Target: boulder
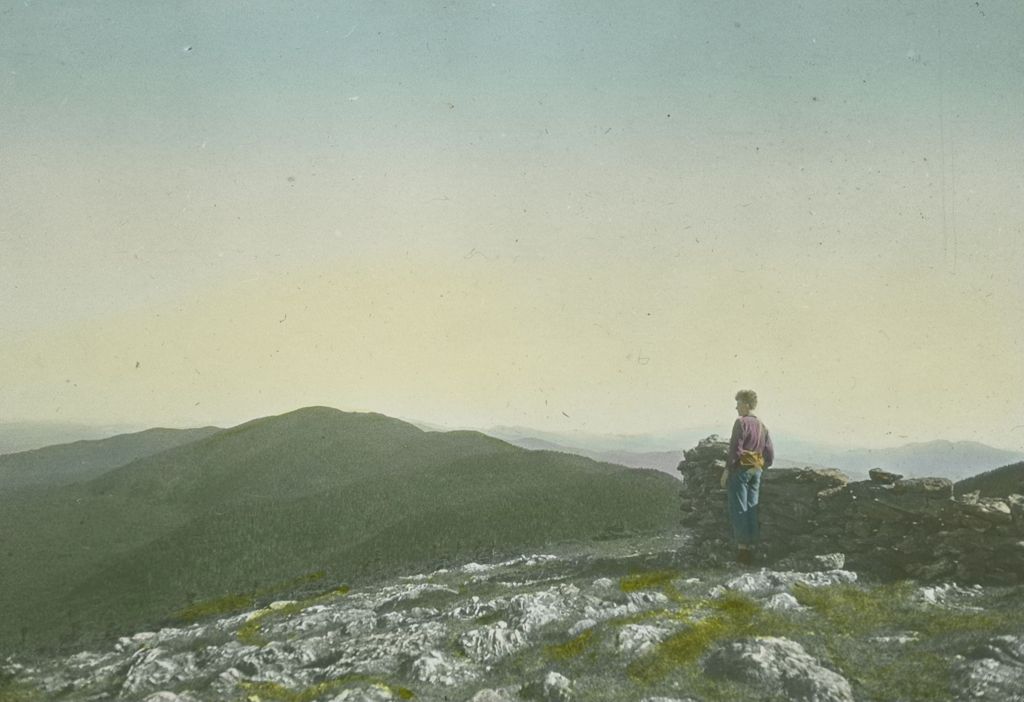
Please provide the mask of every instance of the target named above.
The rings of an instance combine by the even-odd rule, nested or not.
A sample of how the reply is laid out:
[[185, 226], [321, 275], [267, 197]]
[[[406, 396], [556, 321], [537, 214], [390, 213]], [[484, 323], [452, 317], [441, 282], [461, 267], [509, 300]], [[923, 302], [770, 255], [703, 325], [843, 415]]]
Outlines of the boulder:
[[953, 484], [951, 480], [937, 477], [927, 477], [914, 479], [900, 480], [894, 484], [894, 493], [899, 494], [921, 494], [931, 499], [948, 500], [953, 497]]
[[958, 699], [978, 700], [982, 702], [1000, 702], [1024, 699], [1024, 638], [1017, 636], [999, 636], [969, 652], [967, 656], [959, 656], [953, 670], [954, 674], [954, 684]]
[[876, 467], [869, 470], [869, 477], [871, 481], [887, 484], [893, 484], [900, 480], [902, 480], [904, 476], [899, 474], [888, 472]]
[[177, 693], [169, 691], [159, 691], [144, 698], [143, 702], [196, 702], [196, 698], [187, 693]]
[[524, 686], [520, 693], [522, 697], [540, 702], [569, 702], [575, 698], [572, 682], [564, 676], [554, 671], [549, 671], [542, 681]]
[[504, 621], [500, 621], [495, 624], [471, 630], [462, 635], [459, 639], [459, 643], [463, 651], [473, 660], [479, 662], [491, 662], [499, 660], [525, 647], [528, 642], [525, 634], [521, 630], [509, 628], [508, 623]]
[[1011, 507], [1008, 501], [1002, 499], [977, 497], [975, 502], [969, 503], [959, 501], [955, 502], [962, 513], [974, 517], [991, 524], [1010, 524], [1013, 520]]
[[773, 637], [757, 637], [743, 640], [721, 643], [714, 647], [700, 663], [707, 676], [746, 683], [763, 692], [766, 697], [779, 697], [796, 702], [853, 702], [851, 686], [843, 676], [823, 666], [797, 643], [789, 639]]
[[650, 625], [631, 624], [620, 627], [616, 639], [616, 647], [619, 652], [631, 655], [641, 655], [653, 649], [657, 644], [662, 642], [670, 632], [666, 628]]
[[483, 689], [474, 694], [467, 702], [517, 702], [519, 699], [518, 693], [515, 687], [505, 687], [503, 688], [493, 689], [489, 688]]

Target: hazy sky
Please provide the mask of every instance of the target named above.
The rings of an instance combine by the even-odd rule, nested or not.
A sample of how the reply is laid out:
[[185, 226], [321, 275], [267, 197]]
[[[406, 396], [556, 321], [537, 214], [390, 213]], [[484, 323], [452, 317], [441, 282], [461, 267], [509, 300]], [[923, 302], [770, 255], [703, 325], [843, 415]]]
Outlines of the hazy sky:
[[731, 423], [736, 389], [754, 387], [762, 398], [759, 414], [774, 430], [837, 443], [887, 445], [946, 437], [1024, 450], [1024, 43], [1024, 6], [1019, 2], [530, 2], [50, 2], [21, 0], [0, 2], [0, 419], [178, 425], [227, 424], [316, 403], [454, 425], [519, 424], [554, 430], [632, 433]]

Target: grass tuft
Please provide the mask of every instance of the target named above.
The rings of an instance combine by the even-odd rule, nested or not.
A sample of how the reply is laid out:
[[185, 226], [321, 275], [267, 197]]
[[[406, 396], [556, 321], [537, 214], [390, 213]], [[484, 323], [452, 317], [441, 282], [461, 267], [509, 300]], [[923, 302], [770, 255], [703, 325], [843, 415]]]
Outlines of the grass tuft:
[[16, 680], [12, 677], [0, 675], [0, 702], [43, 702], [44, 699], [41, 691], [34, 686]]
[[197, 603], [177, 612], [173, 618], [189, 623], [216, 616], [230, 615], [253, 607], [255, 603], [255, 595], [238, 593]]
[[645, 590], [660, 590], [671, 583], [678, 576], [677, 572], [669, 570], [653, 571], [633, 574], [625, 576], [620, 580], [620, 587], [623, 592], [633, 592]]
[[761, 609], [757, 603], [746, 596], [731, 592], [710, 603], [712, 614], [703, 619], [694, 622], [684, 630], [671, 636], [657, 646], [653, 653], [630, 664], [627, 669], [632, 680], [643, 683], [652, 683], [658, 681], [677, 668], [693, 663], [715, 642], [728, 638], [761, 634], [753, 624]]
[[240, 642], [247, 645], [262, 646], [269, 643], [260, 633], [263, 620], [270, 618], [286, 617], [300, 612], [308, 607], [345, 596], [349, 591], [348, 586], [341, 586], [302, 600], [290, 603], [276, 609], [264, 609], [257, 612], [237, 630], [236, 635]]
[[321, 570], [274, 585], [252, 593], [238, 593], [212, 599], [193, 604], [177, 612], [172, 616], [177, 620], [189, 623], [215, 616], [225, 616], [242, 612], [252, 608], [258, 599], [295, 589], [296, 587], [323, 579], [327, 574]]
[[547, 652], [550, 658], [555, 660], [564, 661], [578, 657], [594, 645], [596, 641], [594, 628], [591, 627], [572, 639], [562, 644], [552, 645], [547, 647]]
[[247, 694], [254, 695], [260, 699], [276, 702], [312, 702], [340, 690], [355, 684], [369, 684], [386, 690], [396, 695], [402, 700], [410, 700], [415, 698], [415, 694], [407, 688], [391, 685], [377, 678], [370, 676], [354, 674], [344, 676], [319, 683], [298, 691], [290, 689], [277, 683], [262, 681], [241, 681], [240, 685]]
[[620, 581], [620, 589], [626, 593], [648, 590], [656, 590], [660, 591], [673, 602], [679, 604], [685, 601], [685, 596], [674, 586], [673, 582], [680, 574], [675, 570], [657, 570], [624, 576]]

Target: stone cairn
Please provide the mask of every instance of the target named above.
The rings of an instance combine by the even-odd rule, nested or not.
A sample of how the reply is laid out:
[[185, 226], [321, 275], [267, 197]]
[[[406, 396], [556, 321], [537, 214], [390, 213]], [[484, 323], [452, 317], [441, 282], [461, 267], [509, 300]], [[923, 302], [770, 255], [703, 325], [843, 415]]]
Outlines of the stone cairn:
[[[759, 514], [761, 529], [760, 558], [773, 567], [816, 568], [843, 567], [841, 554], [845, 554], [845, 567], [884, 580], [911, 578], [919, 580], [1005, 585], [1024, 583], [1024, 495], [1014, 494], [1004, 498], [981, 498], [976, 492], [954, 498], [952, 481], [940, 477], [909, 479], [876, 469], [870, 472], [870, 480], [855, 482], [836, 469], [804, 468], [766, 468], [762, 481]], [[725, 490], [719, 487], [729, 445], [714, 434], [686, 452], [678, 468], [683, 477], [682, 504], [683, 524], [694, 531], [694, 554], [709, 564], [730, 561], [735, 557], [726, 509]], [[831, 560], [820, 554], [834, 554]]]

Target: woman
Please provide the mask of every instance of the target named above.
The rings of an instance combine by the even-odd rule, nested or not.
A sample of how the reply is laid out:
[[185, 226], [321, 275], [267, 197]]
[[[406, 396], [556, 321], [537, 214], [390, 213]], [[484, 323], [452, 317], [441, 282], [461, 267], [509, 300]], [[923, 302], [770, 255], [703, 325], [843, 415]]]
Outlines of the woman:
[[771, 440], [767, 427], [751, 412], [757, 407], [757, 394], [751, 390], [741, 390], [735, 395], [738, 417], [733, 426], [727, 460], [727, 475], [723, 476], [727, 495], [727, 507], [734, 538], [738, 547], [737, 562], [746, 565], [753, 564], [754, 550], [759, 539], [758, 506], [762, 470], [772, 465], [774, 454]]

